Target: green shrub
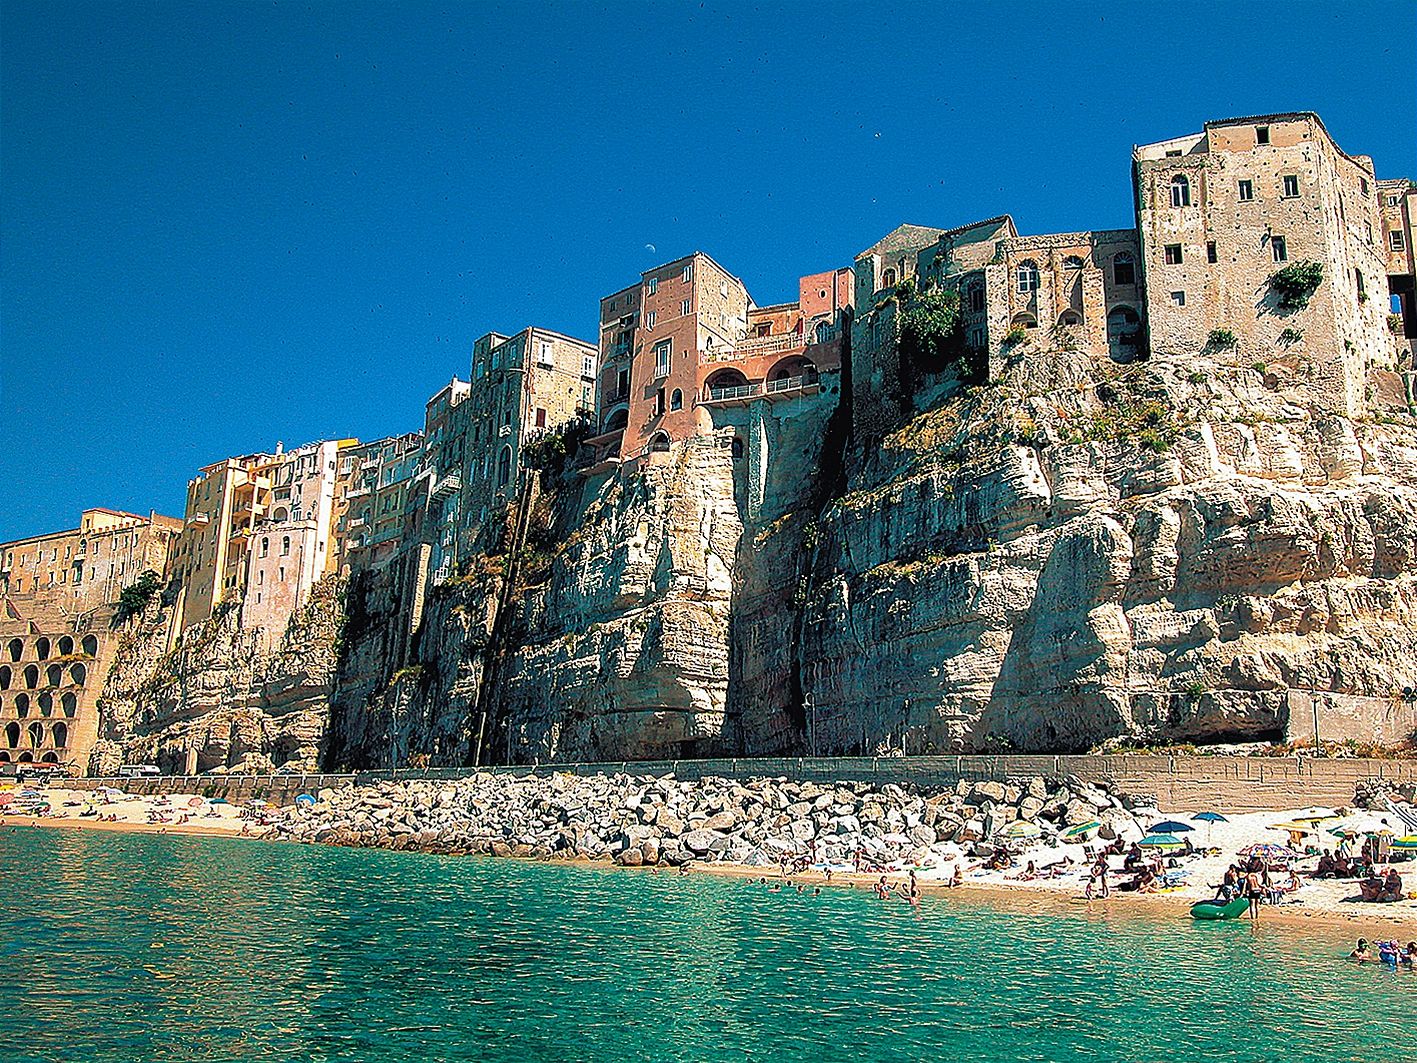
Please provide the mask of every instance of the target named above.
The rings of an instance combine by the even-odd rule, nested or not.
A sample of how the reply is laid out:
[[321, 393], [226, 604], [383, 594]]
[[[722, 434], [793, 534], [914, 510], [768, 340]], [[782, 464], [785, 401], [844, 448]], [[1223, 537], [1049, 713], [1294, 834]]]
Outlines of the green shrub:
[[1238, 341], [1233, 331], [1226, 329], [1214, 329], [1209, 334], [1206, 347], [1216, 350], [1221, 350], [1235, 347]]
[[134, 615], [140, 614], [162, 587], [161, 577], [154, 570], [144, 570], [135, 581], [120, 592], [116, 620], [121, 622]]
[[1303, 338], [1304, 330], [1290, 327], [1287, 327], [1278, 334], [1278, 342], [1282, 345], [1286, 347], [1298, 342]]
[[1279, 296], [1279, 305], [1286, 309], [1302, 309], [1307, 306], [1312, 296], [1322, 282], [1323, 276], [1323, 264], [1316, 261], [1302, 261], [1290, 264], [1272, 274], [1269, 283]]

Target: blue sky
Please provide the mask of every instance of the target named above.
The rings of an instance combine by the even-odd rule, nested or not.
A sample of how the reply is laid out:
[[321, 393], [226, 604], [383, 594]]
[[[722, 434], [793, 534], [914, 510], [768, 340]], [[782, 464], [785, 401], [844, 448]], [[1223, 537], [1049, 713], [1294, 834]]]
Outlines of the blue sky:
[[840, 265], [902, 220], [945, 227], [1008, 210], [1026, 233], [1129, 225], [1129, 146], [1197, 130], [1205, 119], [1283, 110], [1317, 109], [1345, 150], [1373, 155], [1381, 177], [1417, 174], [1417, 4], [1381, 4], [764, 4], [64, 3], [4, 0], [0, 31], [0, 540], [73, 525], [85, 505], [180, 513], [187, 479], [202, 465], [229, 455], [343, 435], [368, 439], [420, 427], [423, 400], [466, 367], [474, 338], [535, 323], [593, 340], [598, 300], [657, 262], [700, 248], [742, 276], [759, 304], [794, 298], [796, 276]]

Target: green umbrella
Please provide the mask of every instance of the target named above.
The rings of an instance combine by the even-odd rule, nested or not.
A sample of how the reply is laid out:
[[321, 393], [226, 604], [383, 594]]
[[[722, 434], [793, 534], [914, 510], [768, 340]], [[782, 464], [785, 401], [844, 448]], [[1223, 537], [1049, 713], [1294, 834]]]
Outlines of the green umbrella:
[[1163, 849], [1168, 848], [1183, 848], [1185, 844], [1171, 834], [1151, 834], [1137, 844], [1144, 847], [1150, 847]]
[[1065, 839], [1070, 839], [1079, 837], [1097, 829], [1101, 826], [1100, 821], [1095, 820], [1075, 826], [1063, 832], [1061, 836]]

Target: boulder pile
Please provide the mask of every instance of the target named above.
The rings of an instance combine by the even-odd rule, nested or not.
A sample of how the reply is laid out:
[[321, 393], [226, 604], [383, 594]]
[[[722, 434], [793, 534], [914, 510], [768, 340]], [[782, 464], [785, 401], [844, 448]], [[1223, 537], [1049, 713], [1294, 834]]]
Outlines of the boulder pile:
[[284, 808], [271, 836], [301, 842], [460, 854], [610, 860], [625, 865], [678, 865], [691, 861], [720, 861], [762, 867], [808, 862], [882, 868], [901, 862], [921, 862], [932, 850], [986, 857], [1005, 845], [1013, 851], [1058, 840], [1068, 829], [1096, 822], [1096, 835], [1107, 840], [1142, 835], [1131, 809], [1153, 804], [1155, 800], [1085, 783], [1073, 776], [959, 783], [953, 788], [928, 791], [893, 784], [796, 782], [783, 778], [679, 780], [672, 776], [594, 775], [518, 775], [482, 772], [454, 781], [402, 781], [321, 791], [315, 804]]

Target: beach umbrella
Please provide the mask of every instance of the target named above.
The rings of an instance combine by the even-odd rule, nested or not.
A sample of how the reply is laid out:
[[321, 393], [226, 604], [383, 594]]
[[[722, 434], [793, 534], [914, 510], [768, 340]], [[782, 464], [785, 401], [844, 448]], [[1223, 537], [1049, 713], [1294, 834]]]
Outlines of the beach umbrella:
[[1041, 834], [1041, 830], [1035, 823], [1025, 820], [1015, 820], [1007, 825], [997, 832], [999, 836], [1015, 839], [1034, 838]]
[[1335, 809], [1319, 806], [1312, 806], [1290, 816], [1292, 822], [1317, 822], [1329, 819], [1339, 818], [1339, 813]]
[[1394, 838], [1391, 843], [1391, 849], [1409, 852], [1417, 852], [1417, 835]]
[[1193, 814], [1192, 819], [1198, 821], [1207, 823], [1207, 847], [1209, 847], [1213, 833], [1214, 824], [1228, 822], [1228, 818], [1218, 812], [1212, 811], [1204, 811]]
[[315, 797], [307, 793], [301, 793], [295, 798], [295, 802], [298, 806], [309, 807], [317, 803]]
[[1150, 834], [1139, 843], [1140, 846], [1162, 849], [1177, 848], [1182, 848], [1185, 844], [1171, 834]]
[[199, 796], [192, 796], [187, 803], [188, 807], [195, 808], [199, 808], [205, 803], [203, 798]]
[[1328, 834], [1339, 837], [1366, 834], [1383, 834], [1395, 836], [1397, 832], [1392, 828], [1384, 818], [1369, 814], [1356, 814], [1345, 818], [1327, 828]]
[[0, 792], [0, 807], [11, 803], [14, 799], [14, 794], [7, 792]]
[[1188, 824], [1180, 821], [1165, 821], [1151, 825], [1147, 830], [1147, 834], [1171, 834], [1189, 832], [1195, 829]]
[[1100, 821], [1093, 820], [1086, 823], [1074, 826], [1062, 832], [1061, 837], [1065, 839], [1076, 839], [1098, 829], [1101, 825]]

